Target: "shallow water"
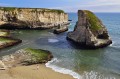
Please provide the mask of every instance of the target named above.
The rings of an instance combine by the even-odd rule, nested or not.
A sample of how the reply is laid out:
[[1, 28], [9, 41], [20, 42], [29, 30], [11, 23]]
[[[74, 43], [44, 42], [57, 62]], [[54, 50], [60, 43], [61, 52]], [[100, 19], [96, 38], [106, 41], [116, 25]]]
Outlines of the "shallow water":
[[[18, 50], [24, 48], [28, 47], [37, 48], [48, 50], [52, 52], [54, 56], [54, 59], [50, 62], [45, 65], [49, 67], [50, 67], [57, 71], [62, 72], [66, 74], [70, 74], [79, 79], [120, 79], [120, 41], [119, 43], [120, 37], [120, 31], [119, 33], [120, 27], [120, 13], [96, 13], [96, 14], [103, 22], [106, 26], [113, 41], [113, 44], [107, 47], [102, 49], [90, 50], [86, 50], [80, 49], [66, 40], [66, 36], [67, 32], [62, 34], [58, 35], [52, 33], [51, 30], [42, 31], [36, 30], [16, 30], [12, 31], [12, 35], [17, 38], [19, 38], [23, 40], [23, 43], [20, 44], [16, 46], [10, 47], [6, 49], [0, 50], [0, 56], [2, 56], [8, 54], [13, 53]], [[71, 13], [69, 14], [69, 18], [73, 20], [69, 28], [69, 31], [72, 31], [77, 20], [77, 14]]]

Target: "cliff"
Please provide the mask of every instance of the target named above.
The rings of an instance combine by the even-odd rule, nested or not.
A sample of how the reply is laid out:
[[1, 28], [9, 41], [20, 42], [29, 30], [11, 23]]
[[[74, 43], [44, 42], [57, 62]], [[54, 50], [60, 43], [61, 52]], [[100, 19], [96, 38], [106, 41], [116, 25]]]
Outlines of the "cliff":
[[104, 25], [102, 23], [95, 15], [95, 14], [89, 11], [85, 10], [79, 10], [78, 13], [78, 22], [77, 22], [73, 32], [69, 32], [67, 36], [67, 38], [78, 44], [79, 44], [80, 47], [95, 48], [105, 47], [106, 46], [111, 44], [112, 42], [108, 34], [108, 32]]
[[38, 28], [42, 28], [44, 29], [49, 28], [60, 25], [62, 26], [63, 25], [67, 25], [68, 23], [68, 13], [67, 15], [64, 11], [60, 10], [50, 9], [34, 8], [20, 8], [4, 7], [0, 7], [0, 28], [18, 28], [18, 29], [22, 28], [20, 29], [29, 28], [33, 29]]

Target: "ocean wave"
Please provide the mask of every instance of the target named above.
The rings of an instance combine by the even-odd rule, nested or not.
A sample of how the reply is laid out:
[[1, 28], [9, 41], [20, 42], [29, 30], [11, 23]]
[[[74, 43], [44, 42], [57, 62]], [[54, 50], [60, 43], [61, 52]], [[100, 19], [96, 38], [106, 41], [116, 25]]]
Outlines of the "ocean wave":
[[115, 77], [107, 76], [94, 71], [86, 72], [85, 70], [84, 73], [81, 75], [80, 75], [77, 73], [71, 70], [64, 68], [59, 67], [52, 64], [54, 62], [58, 62], [60, 61], [56, 58], [55, 58], [44, 65], [46, 65], [46, 67], [48, 67], [57, 72], [70, 75], [74, 77], [72, 78], [79, 79], [117, 79]]
[[46, 62], [46, 67], [48, 67], [57, 72], [65, 74], [69, 74], [70, 75], [74, 77], [72, 78], [78, 79], [82, 79], [80, 75], [77, 73], [71, 70], [64, 68], [63, 68], [50, 64], [57, 61], [57, 62], [60, 61], [56, 58], [54, 58], [54, 59], [50, 61], [47, 63]]
[[82, 76], [82, 79], [117, 79], [115, 77], [109, 76], [104, 75], [94, 71], [87, 72], [85, 71]]

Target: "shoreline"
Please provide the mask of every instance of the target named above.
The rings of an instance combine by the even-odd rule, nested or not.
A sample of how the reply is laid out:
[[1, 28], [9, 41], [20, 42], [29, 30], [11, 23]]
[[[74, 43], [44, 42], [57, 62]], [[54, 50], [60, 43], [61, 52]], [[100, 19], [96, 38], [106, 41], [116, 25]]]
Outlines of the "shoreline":
[[[1, 71], [0, 74], [0, 79], [57, 79], [55, 78], [60, 79], [75, 79], [71, 76], [66, 74], [64, 74], [57, 72], [53, 71], [52, 69], [45, 66], [45, 64], [36, 64], [36, 65], [24, 66], [19, 66], [15, 67], [5, 70], [0, 70]], [[40, 67], [38, 69], [36, 68], [37, 66], [38, 65]]]
[[45, 64], [47, 68], [49, 68], [58, 73], [59, 73], [72, 76], [74, 79], [82, 79], [80, 75], [77, 73], [69, 69], [59, 67], [51, 64], [53, 62], [58, 61], [57, 58], [54, 58], [50, 61], [49, 61]]

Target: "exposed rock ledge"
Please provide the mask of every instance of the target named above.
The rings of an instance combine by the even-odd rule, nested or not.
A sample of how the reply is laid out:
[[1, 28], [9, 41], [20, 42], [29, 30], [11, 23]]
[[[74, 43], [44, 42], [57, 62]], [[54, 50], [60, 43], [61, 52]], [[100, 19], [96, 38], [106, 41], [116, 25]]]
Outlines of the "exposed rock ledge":
[[0, 28], [9, 29], [46, 29], [51, 28], [56, 26], [61, 25], [61, 26], [69, 24], [68, 19], [68, 14], [61, 10], [52, 9], [48, 9], [34, 8], [20, 8], [4, 7], [0, 7]]
[[99, 48], [107, 46], [111, 44], [112, 42], [112, 41], [109, 36], [107, 30], [100, 20], [91, 12], [86, 10], [79, 10], [78, 13], [78, 22], [77, 22], [73, 32], [69, 32], [67, 36], [67, 39], [71, 40], [77, 44], [81, 47], [90, 48]]
[[10, 31], [4, 30], [0, 30], [0, 49], [2, 49], [8, 47], [13, 46], [22, 42], [22, 40], [13, 38], [10, 36]]
[[10, 55], [8, 55], [1, 57], [0, 64], [0, 69], [5, 69], [11, 67], [22, 65], [30, 65], [34, 64], [45, 63], [49, 61], [53, 58], [53, 55], [51, 54], [52, 53], [46, 50], [36, 49], [28, 48], [23, 49], [19, 50], [14, 53]]

